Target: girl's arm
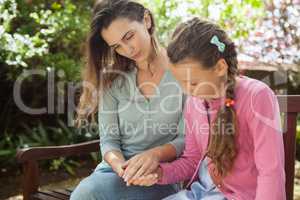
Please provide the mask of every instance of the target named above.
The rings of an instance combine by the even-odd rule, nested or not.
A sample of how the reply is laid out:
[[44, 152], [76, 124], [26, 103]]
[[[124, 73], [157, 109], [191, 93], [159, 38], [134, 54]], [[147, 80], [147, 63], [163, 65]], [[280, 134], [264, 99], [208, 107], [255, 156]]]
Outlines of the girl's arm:
[[253, 137], [254, 145], [254, 154], [255, 162], [258, 172], [256, 195], [255, 200], [263, 200], [267, 199], [278, 200], [282, 200], [286, 199], [285, 194], [285, 183], [284, 160], [284, 154], [283, 137], [281, 127], [280, 113], [277, 99], [272, 90], [267, 87], [264, 87], [251, 96], [251, 101], [248, 116], [248, 126]]
[[185, 143], [185, 148], [183, 153], [181, 157], [174, 161], [169, 163], [161, 163], [159, 171], [161, 176], [160, 180], [159, 180], [158, 184], [164, 184], [177, 183], [177, 182], [190, 179], [197, 167], [197, 165], [201, 157], [201, 153], [196, 141], [196, 136], [197, 130], [193, 129], [198, 126], [192, 123], [197, 123], [193, 118], [200, 116], [191, 116], [189, 112], [191, 111], [193, 103], [189, 103], [191, 99], [187, 99], [186, 106], [184, 111]]
[[[158, 166], [160, 162], [167, 162], [172, 161], [177, 158], [182, 154], [184, 147], [184, 120], [183, 113], [178, 121], [177, 128], [177, 134], [175, 135], [173, 140], [163, 145], [155, 147], [136, 155], [130, 159], [125, 163], [124, 168], [128, 167], [124, 173], [124, 180], [130, 185], [133, 181], [137, 179], [143, 175], [147, 175], [153, 172]], [[186, 99], [186, 95], [182, 95], [182, 110], [184, 110], [185, 103]]]

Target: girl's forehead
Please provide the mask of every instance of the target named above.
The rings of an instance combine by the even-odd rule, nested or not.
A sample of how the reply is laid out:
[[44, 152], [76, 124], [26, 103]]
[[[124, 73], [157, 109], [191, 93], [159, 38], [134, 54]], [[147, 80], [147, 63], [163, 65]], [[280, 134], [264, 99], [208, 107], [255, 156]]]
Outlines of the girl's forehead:
[[207, 72], [212, 70], [210, 69], [208, 69], [203, 66], [197, 61], [189, 61], [191, 62], [187, 62], [175, 64], [171, 67], [176, 71], [187, 72], [195, 73], [200, 72], [198, 73], [203, 72]]

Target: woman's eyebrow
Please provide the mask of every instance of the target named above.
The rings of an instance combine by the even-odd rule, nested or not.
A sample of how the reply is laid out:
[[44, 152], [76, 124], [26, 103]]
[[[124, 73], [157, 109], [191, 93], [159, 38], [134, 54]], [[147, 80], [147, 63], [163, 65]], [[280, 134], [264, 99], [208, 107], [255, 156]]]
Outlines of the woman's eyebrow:
[[[123, 40], [126, 36], [131, 30], [127, 31], [122, 37], [121, 40]], [[110, 48], [113, 48], [119, 44], [113, 44], [108, 46], [112, 47]]]

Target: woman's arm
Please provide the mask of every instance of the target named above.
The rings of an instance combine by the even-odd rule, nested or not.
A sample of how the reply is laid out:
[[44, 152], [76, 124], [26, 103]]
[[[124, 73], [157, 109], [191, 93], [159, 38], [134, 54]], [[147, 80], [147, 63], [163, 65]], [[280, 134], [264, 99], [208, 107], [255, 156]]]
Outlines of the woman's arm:
[[125, 159], [120, 149], [120, 144], [121, 144], [119, 127], [118, 112], [118, 102], [116, 98], [111, 94], [111, 89], [109, 88], [102, 94], [100, 99], [98, 117], [99, 119], [100, 145], [102, 157], [112, 168], [119, 176], [123, 176], [124, 170], [121, 168], [125, 161]]
[[[166, 145], [172, 145], [174, 149], [175, 152], [170, 155], [169, 153], [169, 157], [166, 159], [161, 159], [160, 162], [172, 161], [175, 159], [180, 157], [181, 156], [184, 149], [185, 141], [185, 130], [184, 119], [184, 115], [182, 114], [178, 123], [177, 130], [177, 134], [175, 138]], [[167, 153], [163, 155], [166, 156], [168, 156], [168, 154], [166, 154], [171, 152], [165, 152]]]

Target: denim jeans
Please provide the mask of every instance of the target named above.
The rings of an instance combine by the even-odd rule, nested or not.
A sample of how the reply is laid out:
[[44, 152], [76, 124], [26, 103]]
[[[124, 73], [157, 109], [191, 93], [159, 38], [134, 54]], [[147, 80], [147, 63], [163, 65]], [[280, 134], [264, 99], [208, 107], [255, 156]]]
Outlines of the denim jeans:
[[179, 191], [179, 185], [154, 185], [149, 187], [139, 186], [126, 186], [126, 183], [110, 168], [101, 169], [97, 169], [89, 176], [82, 180], [72, 193], [70, 199], [73, 200], [159, 200], [164, 198]]

